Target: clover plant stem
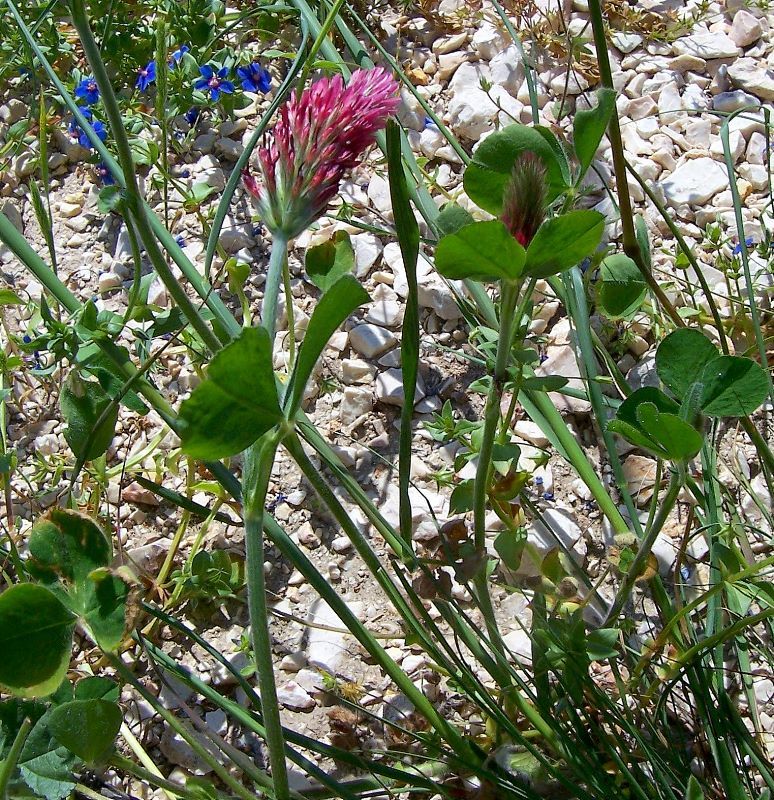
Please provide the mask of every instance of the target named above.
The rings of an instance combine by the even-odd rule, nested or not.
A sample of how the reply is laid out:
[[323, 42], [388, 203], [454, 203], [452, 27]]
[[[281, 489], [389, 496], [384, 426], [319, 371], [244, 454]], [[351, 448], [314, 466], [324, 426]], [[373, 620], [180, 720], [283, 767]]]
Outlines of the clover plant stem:
[[740, 254], [745, 279], [748, 309], [752, 322], [755, 336], [755, 340], [761, 365], [769, 377], [769, 394], [771, 399], [772, 381], [768, 366], [767, 354], [762, 331], [759, 311], [755, 296], [755, 290], [750, 269], [748, 248], [744, 231], [744, 220], [742, 214], [742, 204], [735, 178], [734, 165], [734, 160], [731, 154], [729, 138], [729, 124], [732, 119], [747, 109], [740, 109], [726, 118], [721, 125], [720, 133], [735, 215], [735, 219], [740, 247]]
[[501, 286], [499, 336], [493, 373], [484, 414], [484, 426], [473, 490], [474, 542], [476, 552], [482, 557], [482, 562], [473, 581], [477, 600], [484, 619], [492, 646], [502, 655], [504, 654], [500, 632], [495, 618], [488, 585], [485, 532], [486, 502], [493, 448], [501, 415], [500, 404], [507, 372], [508, 358], [511, 348], [516, 307], [522, 281], [502, 281]]
[[25, 744], [33, 726], [33, 722], [29, 717], [25, 717], [17, 732], [6, 758], [0, 764], [0, 800], [6, 800], [8, 797], [8, 786], [11, 778], [15, 770]]
[[286, 369], [288, 374], [292, 374], [295, 358], [295, 328], [293, 298], [290, 279], [289, 267], [287, 258], [285, 258], [282, 267], [282, 275], [285, 298], [288, 328], [287, 344], [288, 352], [288, 356]]
[[264, 294], [261, 312], [261, 323], [268, 332], [272, 348], [276, 332], [278, 299], [283, 272], [287, 259], [288, 239], [281, 233], [276, 231], [273, 235], [272, 245], [264, 290]]
[[246, 549], [246, 577], [251, 636], [260, 691], [261, 707], [270, 759], [272, 779], [274, 786], [275, 800], [288, 800], [290, 795], [285, 757], [285, 743], [281, 723], [274, 676], [264, 569], [264, 521], [266, 496], [277, 449], [283, 434], [282, 429], [274, 429], [260, 438], [244, 453], [243, 492], [244, 526]]
[[188, 321], [211, 352], [216, 353], [221, 347], [221, 343], [198, 311], [167, 263], [149, 221], [146, 208], [138, 187], [133, 159], [121, 112], [106, 69], [90, 27], [83, 0], [70, 0], [73, 24], [79, 35], [83, 49], [101, 93], [103, 103], [117, 151], [125, 183], [126, 205], [136, 224], [140, 238], [155, 271]]
[[[626, 162], [619, 124], [618, 114], [612, 113], [608, 128], [608, 138], [610, 142], [616, 179], [616, 191], [622, 227], [623, 248], [626, 255], [634, 261], [651, 290], [677, 327], [684, 327], [685, 323], [654, 277], [651, 271], [645, 263], [636, 237], [632, 207], [626, 175]], [[602, 85], [607, 88], [615, 89], [613, 81], [603, 17], [601, 0], [588, 0], [595, 46]]]
[[610, 623], [616, 619], [626, 603], [637, 580], [651, 553], [654, 544], [676, 502], [684, 483], [679, 469], [672, 473], [666, 495], [652, 524], [648, 530], [626, 574], [607, 617], [606, 624]]

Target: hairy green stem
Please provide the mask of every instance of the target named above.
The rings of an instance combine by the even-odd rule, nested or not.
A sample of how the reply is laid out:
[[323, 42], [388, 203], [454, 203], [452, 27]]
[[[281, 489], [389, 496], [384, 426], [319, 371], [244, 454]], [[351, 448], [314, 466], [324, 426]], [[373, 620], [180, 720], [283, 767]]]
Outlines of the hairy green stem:
[[9, 797], [8, 790], [10, 781], [16, 768], [21, 753], [33, 726], [33, 722], [29, 717], [25, 717], [18, 730], [9, 751], [4, 760], [0, 762], [0, 799], [5, 800]]
[[261, 313], [261, 323], [268, 332], [270, 341], [273, 349], [276, 331], [278, 308], [278, 300], [284, 266], [287, 260], [287, 252], [288, 242], [283, 234], [276, 232], [273, 236], [272, 244], [264, 291]]
[[473, 494], [474, 538], [477, 552], [483, 553], [485, 549], [485, 531], [486, 497], [491, 467], [491, 459], [500, 413], [500, 404], [505, 380], [507, 376], [508, 357], [510, 352], [514, 320], [520, 285], [510, 281], [504, 281], [501, 286], [501, 295], [499, 329], [499, 336], [493, 373], [484, 414], [484, 427], [481, 446], [479, 453]]
[[264, 527], [265, 501], [275, 457], [283, 432], [276, 429], [264, 435], [244, 453], [243, 492], [244, 525], [246, 549], [246, 577], [251, 636], [259, 684], [262, 714], [265, 727], [275, 794], [275, 800], [289, 800], [290, 794], [285, 757], [285, 748], [275, 684], [264, 571]]
[[[685, 324], [645, 263], [636, 237], [631, 200], [628, 187], [626, 172], [626, 162], [618, 117], [614, 112], [611, 116], [608, 128], [608, 137], [610, 142], [616, 179], [616, 190], [621, 221], [624, 252], [634, 261], [648, 285], [676, 326], [683, 328]], [[610, 89], [614, 89], [603, 16], [601, 0], [589, 0], [589, 9], [592, 25], [595, 47], [602, 85]]]
[[666, 495], [662, 503], [657, 515], [642, 541], [638, 550], [626, 573], [612, 606], [607, 616], [606, 624], [616, 619], [627, 602], [635, 583], [638, 579], [651, 553], [654, 544], [676, 502], [683, 485], [679, 469], [672, 473]]

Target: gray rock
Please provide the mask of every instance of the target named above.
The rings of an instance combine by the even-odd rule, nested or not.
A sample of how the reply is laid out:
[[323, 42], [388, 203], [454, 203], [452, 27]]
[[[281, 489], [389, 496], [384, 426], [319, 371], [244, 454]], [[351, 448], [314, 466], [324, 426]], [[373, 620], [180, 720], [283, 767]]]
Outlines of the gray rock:
[[358, 325], [349, 332], [350, 344], [354, 349], [367, 358], [372, 358], [381, 354], [396, 344], [398, 340], [391, 332], [380, 326], [366, 323]]
[[290, 681], [285, 684], [277, 688], [277, 699], [279, 703], [285, 707], [295, 711], [309, 711], [314, 708], [316, 704], [314, 699], [309, 695], [307, 691], [294, 681]]
[[758, 98], [742, 90], [736, 90], [729, 92], [723, 92], [714, 96], [712, 103], [714, 111], [726, 112], [729, 113], [748, 106], [759, 107], [761, 103]]
[[370, 389], [366, 389], [354, 387], [346, 387], [343, 392], [342, 399], [339, 411], [339, 415], [342, 425], [347, 426], [351, 425], [360, 417], [365, 414], [370, 412], [373, 406], [373, 394]]
[[[401, 370], [396, 368], [392, 368], [386, 370], [378, 375], [376, 379], [375, 392], [378, 400], [386, 404], [401, 407], [405, 404], [405, 394]], [[418, 376], [416, 391], [414, 399], [415, 403], [422, 399], [425, 395], [422, 379]]]
[[[334, 675], [338, 673], [347, 655], [347, 643], [352, 640], [349, 635], [333, 630], [312, 627], [308, 629], [307, 650], [307, 660], [310, 665]], [[343, 629], [343, 624], [331, 607], [321, 599], [317, 599], [310, 609], [307, 621], [330, 628]], [[363, 612], [363, 603], [357, 602], [347, 602], [347, 607], [358, 618]]]

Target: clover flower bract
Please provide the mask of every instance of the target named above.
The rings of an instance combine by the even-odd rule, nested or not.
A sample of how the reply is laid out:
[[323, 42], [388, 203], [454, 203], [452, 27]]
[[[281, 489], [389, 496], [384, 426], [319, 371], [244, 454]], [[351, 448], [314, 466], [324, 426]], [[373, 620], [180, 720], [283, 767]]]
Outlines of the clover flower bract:
[[206, 64], [198, 68], [202, 77], [195, 81], [194, 87], [201, 90], [205, 90], [209, 91], [211, 101], [217, 101], [221, 93], [230, 94], [234, 92], [234, 84], [228, 80], [229, 70], [227, 67], [223, 67], [216, 72], [212, 66]]
[[268, 71], [256, 62], [254, 62], [249, 65], [237, 68], [237, 74], [241, 81], [241, 85], [243, 90], [255, 93], [264, 93], [268, 92], [271, 86], [271, 77]]
[[245, 171], [243, 177], [248, 191], [255, 197], [262, 220], [272, 233], [279, 233], [293, 239], [324, 213], [346, 172], [358, 165], [364, 151], [374, 143], [376, 133], [383, 128], [389, 115], [395, 112], [399, 101], [397, 82], [386, 69], [356, 70], [346, 87], [340, 75], [319, 80], [284, 104], [270, 138], [265, 138], [258, 152], [262, 184]]
[[528, 246], [545, 218], [548, 188], [546, 167], [540, 157], [530, 151], [525, 151], [518, 156], [513, 166], [510, 180], [506, 186], [503, 198], [503, 209], [502, 220], [513, 237], [524, 247]]
[[95, 104], [99, 99], [100, 95], [96, 80], [92, 77], [87, 77], [82, 80], [74, 90], [74, 95], [80, 100], [89, 105]]

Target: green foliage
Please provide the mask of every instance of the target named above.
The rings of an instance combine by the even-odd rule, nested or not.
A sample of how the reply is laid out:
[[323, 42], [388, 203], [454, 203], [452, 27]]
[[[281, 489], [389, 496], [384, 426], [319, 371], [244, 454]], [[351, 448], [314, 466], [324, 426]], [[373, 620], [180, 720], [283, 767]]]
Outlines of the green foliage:
[[197, 458], [214, 459], [236, 454], [246, 448], [282, 419], [273, 370], [271, 346], [267, 332], [262, 328], [248, 328], [236, 339], [217, 354], [209, 366], [207, 377], [181, 406], [179, 415], [180, 431], [184, 451]]
[[333, 334], [343, 322], [356, 308], [369, 301], [369, 296], [354, 276], [348, 274], [339, 278], [323, 295], [313, 312], [308, 324], [304, 340], [299, 351], [296, 365], [290, 379], [287, 393], [288, 399], [286, 412], [290, 418], [294, 417], [300, 407], [306, 385], [323, 350]]
[[597, 104], [591, 109], [578, 111], [575, 116], [573, 128], [573, 143], [580, 170], [576, 179], [576, 185], [579, 185], [592, 162], [595, 154], [612, 116], [616, 109], [615, 101], [616, 97], [615, 90], [603, 88], [596, 92]]
[[54, 707], [50, 713], [48, 721], [50, 731], [54, 738], [72, 753], [87, 763], [94, 764], [103, 760], [112, 747], [122, 722], [122, 713], [117, 703], [102, 699], [78, 699]]
[[713, 417], [740, 417], [752, 413], [763, 403], [768, 394], [769, 380], [762, 368], [750, 359], [736, 356], [720, 355], [715, 347], [701, 332], [690, 329], [680, 329], [668, 335], [660, 344], [656, 353], [656, 370], [661, 381], [670, 389], [680, 402], [671, 399], [657, 388], [645, 387], [631, 394], [619, 408], [615, 419], [608, 424], [608, 429], [618, 433], [637, 446], [649, 450], [662, 457], [681, 462], [695, 457], [703, 443], [701, 414]]
[[235, 599], [244, 586], [244, 572], [242, 563], [224, 550], [199, 550], [191, 560], [190, 567], [173, 573], [172, 578], [179, 587], [179, 600], [192, 604], [194, 608], [201, 604], [208, 606], [212, 604]]
[[435, 266], [441, 274], [450, 279], [460, 279], [469, 278], [479, 281], [516, 280], [522, 273], [526, 255], [524, 249], [511, 235], [502, 222], [494, 220], [483, 222], [473, 222], [444, 237], [439, 243], [436, 252]]
[[100, 647], [108, 651], [116, 648], [122, 640], [125, 626], [125, 608], [130, 589], [126, 581], [110, 570], [111, 550], [109, 542], [102, 531], [90, 517], [74, 511], [55, 509], [34, 526], [29, 542], [30, 556], [28, 567], [31, 574], [57, 596], [72, 613], [77, 615]]
[[113, 438], [118, 416], [118, 406], [97, 382], [83, 381], [74, 370], [69, 376], [60, 396], [60, 408], [62, 415], [68, 426], [64, 434], [66, 440], [76, 457], [83, 461], [95, 459], [106, 452]]
[[549, 186], [548, 199], [553, 200], [570, 186], [569, 167], [561, 146], [551, 132], [539, 126], [530, 127], [518, 124], [509, 126], [489, 136], [478, 148], [464, 174], [464, 188], [469, 197], [480, 207], [496, 216], [501, 215], [504, 190], [510, 179], [514, 163], [520, 154], [529, 151], [540, 157], [546, 167]]
[[305, 269], [310, 279], [321, 291], [325, 292], [329, 289], [342, 277], [351, 273], [355, 263], [354, 253], [349, 236], [345, 231], [337, 231], [331, 239], [319, 245], [308, 249], [305, 256]]
[[593, 253], [599, 244], [604, 230], [605, 221], [603, 216], [597, 212], [588, 210], [575, 210], [545, 221], [541, 226], [527, 248], [524, 272], [534, 278], [546, 278], [557, 274], [574, 266]]
[[624, 254], [613, 254], [604, 259], [601, 266], [597, 294], [597, 298], [599, 305], [606, 316], [612, 319], [631, 319], [640, 308], [647, 294], [647, 286], [635, 262]]
[[27, 583], [13, 586], [0, 595], [0, 646], [4, 655], [0, 662], [0, 683], [7, 689], [22, 697], [45, 696], [54, 691], [62, 681], [69, 665], [73, 630], [77, 619], [58, 598], [45, 587]]

